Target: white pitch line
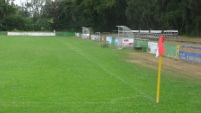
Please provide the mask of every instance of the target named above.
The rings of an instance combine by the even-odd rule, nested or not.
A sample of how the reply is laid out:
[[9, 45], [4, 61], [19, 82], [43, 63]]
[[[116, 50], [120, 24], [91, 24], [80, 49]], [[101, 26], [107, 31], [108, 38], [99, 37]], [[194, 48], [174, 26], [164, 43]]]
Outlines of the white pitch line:
[[0, 103], [9, 104], [11, 103], [16, 105], [19, 104], [19, 106], [25, 104], [25, 105], [32, 104], [30, 105], [35, 104], [40, 104], [38, 103], [43, 104], [50, 104], [59, 105], [74, 104], [110, 104], [110, 102], [109, 101], [105, 102], [104, 101], [102, 102], [100, 101], [99, 103], [98, 101], [96, 102], [85, 101], [81, 102], [77, 101], [79, 102], [74, 101], [64, 102], [35, 102], [37, 101], [33, 102], [35, 101], [29, 102], [9, 102], [5, 101], [7, 102], [0, 102]]
[[152, 101], [154, 101], [154, 99], [147, 95], [145, 93], [138, 89], [134, 86], [122, 78], [114, 74], [99, 64], [95, 62], [87, 56], [83, 54], [79, 51], [78, 50], [77, 48], [73, 47], [73, 45], [67, 42], [68, 44], [65, 43], [59, 40], [60, 42], [64, 44], [64, 45], [69, 47], [78, 54], [82, 56], [91, 62], [95, 64], [100, 68], [110, 75], [111, 75], [121, 81], [125, 84], [130, 86], [131, 87], [135, 90], [139, 92], [140, 94], [144, 95], [144, 96]]
[[128, 97], [122, 97], [114, 99], [111, 99], [111, 104], [113, 104], [117, 101], [125, 100], [129, 99], [133, 99], [141, 96], [142, 95], [136, 95], [138, 96]]

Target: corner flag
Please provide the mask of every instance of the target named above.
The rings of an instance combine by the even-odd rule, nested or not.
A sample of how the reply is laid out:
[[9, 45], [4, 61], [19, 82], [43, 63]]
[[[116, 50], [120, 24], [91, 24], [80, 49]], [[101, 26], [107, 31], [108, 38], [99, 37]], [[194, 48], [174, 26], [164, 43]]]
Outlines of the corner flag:
[[159, 38], [158, 44], [158, 48], [156, 53], [156, 57], [160, 56], [161, 55], [165, 54], [166, 51], [165, 50], [163, 42], [164, 44], [164, 36], [162, 34]]
[[162, 62], [162, 55], [165, 54], [165, 50], [164, 46], [163, 42], [164, 44], [164, 37], [162, 34], [159, 38], [158, 45], [157, 54], [156, 52], [156, 57], [160, 56], [159, 57], [158, 72], [158, 76], [157, 87], [156, 102], [157, 103], [159, 103], [159, 99], [160, 87], [160, 78], [161, 74]]

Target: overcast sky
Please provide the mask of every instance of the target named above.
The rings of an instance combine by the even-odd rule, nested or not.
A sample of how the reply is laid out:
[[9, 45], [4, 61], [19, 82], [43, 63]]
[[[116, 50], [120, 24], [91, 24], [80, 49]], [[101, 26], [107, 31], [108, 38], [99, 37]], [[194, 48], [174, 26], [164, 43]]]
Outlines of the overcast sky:
[[[22, 5], [21, 4], [26, 2], [29, 1], [30, 2], [32, 0], [14, 0], [14, 3], [18, 5]], [[50, 0], [53, 1], [55, 0]]]
[[29, 1], [27, 0], [15, 0], [14, 3], [18, 5], [20, 5], [26, 1]]

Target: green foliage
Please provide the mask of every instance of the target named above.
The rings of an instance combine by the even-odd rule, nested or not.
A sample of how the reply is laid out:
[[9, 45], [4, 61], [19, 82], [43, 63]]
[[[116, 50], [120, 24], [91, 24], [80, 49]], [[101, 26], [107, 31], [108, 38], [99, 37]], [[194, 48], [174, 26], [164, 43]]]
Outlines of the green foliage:
[[197, 0], [190, 0], [190, 2], [187, 0], [177, 0], [179, 1], [171, 0], [151, 0], [153, 1], [147, 0], [127, 0], [128, 6], [126, 12], [126, 14], [130, 22], [134, 22], [131, 24], [131, 28], [140, 29], [140, 28], [147, 29], [151, 28], [154, 29], [178, 29], [180, 34], [186, 34], [190, 35], [194, 32], [197, 32], [194, 35], [200, 36], [199, 32], [201, 30], [200, 27], [200, 17], [201, 13], [199, 12], [198, 7], [199, 7], [201, 2]]
[[19, 30], [23, 30], [25, 26], [25, 22], [23, 18], [21, 16], [13, 15], [9, 15], [11, 16], [6, 16], [4, 20], [5, 30], [9, 31], [10, 30], [18, 29]]
[[1, 14], [0, 23], [0, 31], [6, 30], [10, 30], [8, 29], [13, 28], [13, 25], [10, 20], [15, 19], [13, 15], [15, 15], [16, 11], [16, 8], [6, 3], [5, 1], [1, 0], [0, 3], [0, 16]]
[[[200, 12], [201, 0], [137, 0], [75, 0], [53, 0], [55, 1], [47, 0], [32, 0], [27, 2], [22, 6], [16, 6], [12, 4], [8, 4], [3, 1], [0, 1], [0, 15], [2, 15], [2, 18], [0, 18], [0, 30], [10, 30], [14, 29], [25, 30], [41, 30], [41, 27], [43, 27], [47, 30], [55, 30], [59, 31], [70, 30], [80, 31], [82, 26], [91, 27], [96, 31], [104, 32], [105, 31], [110, 32], [116, 29], [116, 25], [125, 25], [133, 29], [178, 29], [180, 34], [197, 36], [201, 36], [201, 10]], [[30, 23], [26, 23], [27, 21], [22, 21], [24, 25], [30, 25], [19, 29], [17, 24], [15, 25], [16, 20], [17, 19], [13, 18], [14, 24], [8, 23], [10, 20], [12, 15], [15, 15], [19, 21], [23, 18], [30, 19], [29, 21]]]
[[154, 24], [156, 24], [156, 21], [153, 19], [154, 13], [152, 9], [153, 8], [152, 3], [152, 1], [148, 0], [134, 0], [136, 1], [132, 0], [127, 0], [128, 7], [126, 9], [126, 16], [127, 16], [129, 21], [131, 24], [131, 26], [129, 27], [136, 29], [146, 29], [153, 28], [153, 30], [155, 26], [158, 26]]
[[52, 18], [50, 18], [48, 22], [52, 24], [54, 23], [54, 19]]
[[190, 12], [190, 16], [194, 25], [195, 33], [197, 35], [201, 36], [201, 31], [200, 33], [201, 29], [201, 9], [200, 11], [201, 1], [199, 0], [189, 0], [189, 7], [191, 14]]

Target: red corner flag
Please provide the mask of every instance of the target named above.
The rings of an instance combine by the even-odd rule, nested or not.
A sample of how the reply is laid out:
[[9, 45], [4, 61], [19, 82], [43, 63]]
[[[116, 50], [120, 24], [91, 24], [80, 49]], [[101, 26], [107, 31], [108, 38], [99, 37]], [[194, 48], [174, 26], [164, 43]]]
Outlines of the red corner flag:
[[164, 43], [164, 35], [161, 35], [159, 38], [158, 45], [157, 54], [156, 52], [156, 57], [157, 57], [161, 55], [165, 54], [166, 50], [165, 52]]
[[164, 37], [165, 36], [161, 35], [158, 42], [158, 48], [156, 53], [156, 57], [159, 56], [158, 72], [157, 89], [156, 98], [156, 103], [159, 103], [159, 99], [160, 87], [160, 81], [161, 75], [162, 61], [162, 55], [165, 54], [165, 50], [164, 46], [163, 42], [164, 44]]

